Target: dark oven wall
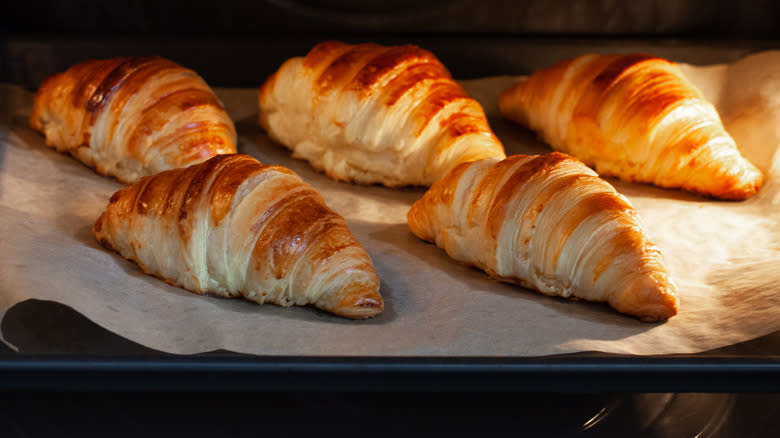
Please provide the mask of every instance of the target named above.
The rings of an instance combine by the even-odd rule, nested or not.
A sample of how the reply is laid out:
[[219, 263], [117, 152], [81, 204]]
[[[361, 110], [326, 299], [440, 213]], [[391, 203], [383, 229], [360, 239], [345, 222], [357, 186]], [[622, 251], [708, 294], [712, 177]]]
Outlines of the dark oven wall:
[[694, 63], [730, 62], [752, 51], [776, 46], [780, 36], [780, 3], [769, 0], [729, 1], [684, 0], [415, 0], [377, 1], [355, 0], [282, 0], [158, 1], [108, 2], [100, 0], [26, 0], [7, 3], [2, 14], [3, 38], [0, 80], [35, 89], [43, 78], [85, 59], [129, 55], [162, 55], [196, 70], [213, 86], [255, 87], [289, 57], [305, 54], [316, 42], [335, 38], [351, 42], [372, 41], [385, 44], [415, 43], [437, 54], [457, 78], [526, 73], [550, 64], [563, 57], [577, 55], [585, 51], [602, 52], [650, 51], [662, 57]]

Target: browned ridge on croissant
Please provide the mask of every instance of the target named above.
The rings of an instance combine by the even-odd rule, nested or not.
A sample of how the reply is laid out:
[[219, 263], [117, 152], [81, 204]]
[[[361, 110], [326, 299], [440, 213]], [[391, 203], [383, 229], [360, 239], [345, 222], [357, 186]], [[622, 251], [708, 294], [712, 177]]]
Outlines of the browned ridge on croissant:
[[594, 168], [603, 176], [615, 176], [626, 181], [648, 183], [668, 188], [679, 188], [696, 193], [728, 200], [748, 199], [759, 190], [763, 181], [762, 173], [741, 155], [733, 139], [726, 131], [715, 108], [672, 62], [651, 55], [638, 53], [626, 55], [586, 55], [563, 60], [520, 81], [502, 93], [499, 104], [501, 111], [505, 116], [534, 130], [555, 149], [572, 154]]
[[414, 203], [408, 214], [408, 224], [412, 232], [423, 240], [434, 242], [455, 260], [478, 267], [497, 279], [537, 290], [545, 294], [607, 303], [620, 312], [635, 316], [644, 321], [662, 321], [674, 316], [678, 309], [677, 290], [664, 265], [659, 248], [650, 241], [629, 201], [615, 191], [613, 187], [580, 161], [566, 154], [554, 152], [546, 155], [515, 155], [502, 160], [492, 158], [461, 164], [442, 179], [434, 183], [421, 199]]
[[459, 163], [491, 156], [504, 156], [503, 147], [491, 131], [482, 108], [451, 76], [448, 70], [431, 52], [412, 45], [393, 46], [389, 47], [371, 43], [351, 45], [336, 41], [319, 43], [304, 57], [291, 58], [262, 85], [259, 93], [260, 123], [273, 139], [292, 149], [297, 157], [306, 159], [333, 178], [362, 183], [381, 183], [389, 186], [428, 185]]
[[269, 302], [280, 305], [310, 305], [349, 318], [367, 318], [382, 312], [383, 302], [378, 290], [379, 281], [369, 256], [349, 230], [343, 218], [328, 208], [320, 194], [290, 170], [279, 166], [264, 165], [249, 156], [231, 154], [214, 157], [201, 164], [167, 171], [148, 177], [115, 193], [107, 208], [94, 225], [93, 232], [101, 244], [138, 264], [144, 272], [199, 294], [210, 293], [228, 297], [240, 296], [259, 303]]
[[67, 152], [102, 174], [110, 175], [125, 183], [130, 183], [145, 175], [149, 175], [172, 168], [183, 167], [203, 161], [217, 154], [235, 152], [236, 135], [234, 125], [216, 95], [196, 73], [164, 58], [153, 56], [149, 57], [120, 57], [103, 60], [90, 60], [75, 65], [64, 72], [53, 75], [44, 80], [35, 96], [34, 107], [30, 117], [30, 126], [45, 134], [47, 144], [62, 152]]

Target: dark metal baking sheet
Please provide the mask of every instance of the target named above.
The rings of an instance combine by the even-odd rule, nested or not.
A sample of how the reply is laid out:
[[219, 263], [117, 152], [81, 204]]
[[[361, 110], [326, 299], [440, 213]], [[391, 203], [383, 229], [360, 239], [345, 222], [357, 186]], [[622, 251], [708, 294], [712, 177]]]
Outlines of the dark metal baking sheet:
[[[648, 356], [638, 357], [591, 352], [531, 358], [479, 357], [458, 358], [302, 357], [253, 356], [217, 351], [189, 356], [170, 355], [143, 347], [99, 327], [71, 309], [56, 303], [30, 300], [13, 307], [3, 321], [3, 334], [19, 351], [0, 345], [0, 388], [6, 390], [170, 390], [359, 391], [496, 391], [609, 392], [613, 391], [682, 392], [780, 392], [780, 332], [735, 345], [693, 355]], [[195, 65], [215, 85], [242, 85], [256, 82], [293, 49], [307, 50], [317, 37], [309, 36], [280, 42], [271, 37], [242, 38], [203, 43], [203, 39], [114, 39], [97, 43], [85, 38], [59, 38], [17, 35], [4, 37], [3, 66], [4, 78], [33, 89], [41, 78], [80, 57], [98, 57], [121, 48], [125, 54], [156, 51], [166, 56], [177, 54], [183, 63]], [[399, 35], [383, 37], [383, 43], [414, 42], [437, 51], [459, 77], [526, 73], [554, 59], [588, 48], [598, 51], [655, 49], [661, 55], [683, 61], [707, 63], [732, 61], [749, 53], [780, 46], [777, 41], [725, 41], [627, 40], [552, 38], [473, 37], [467, 41], [447, 36]], [[241, 70], [223, 68], [246, 53], [255, 53]], [[683, 53], [694, 53], [695, 59], [684, 58]], [[261, 55], [260, 48], [272, 48]], [[219, 70], [207, 66], [220, 65]]]
[[7, 339], [19, 348], [18, 353], [5, 346], [0, 353], [0, 389], [11, 390], [166, 391], [345, 391], [406, 392], [410, 391], [551, 392], [583, 393], [610, 392], [780, 392], [780, 331], [751, 341], [698, 354], [638, 357], [591, 352], [531, 358], [491, 357], [436, 358], [430, 357], [303, 357], [257, 356], [218, 351], [188, 356], [161, 353], [129, 341], [100, 327], [66, 306], [52, 302], [29, 300], [12, 307], [3, 322], [3, 331]]

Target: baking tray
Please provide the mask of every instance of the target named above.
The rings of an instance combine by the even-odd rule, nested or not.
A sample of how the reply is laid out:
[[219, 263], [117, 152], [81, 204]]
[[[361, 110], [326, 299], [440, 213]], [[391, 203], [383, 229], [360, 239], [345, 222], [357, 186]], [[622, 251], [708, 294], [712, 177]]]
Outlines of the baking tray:
[[[3, 334], [19, 351], [0, 346], [0, 388], [8, 390], [154, 390], [369, 391], [497, 391], [608, 392], [780, 392], [780, 332], [735, 345], [692, 355], [634, 356], [590, 352], [529, 358], [515, 357], [305, 357], [255, 356], [218, 351], [186, 356], [167, 354], [146, 348], [103, 329], [66, 306], [51, 302], [30, 300], [12, 307], [3, 322]], [[648, 51], [677, 60], [700, 63], [730, 62], [755, 51], [780, 47], [776, 41], [699, 41], [647, 40], [475, 38], [466, 42], [448, 37], [387, 37], [378, 42], [389, 44], [410, 40], [439, 54], [456, 76], [473, 77], [485, 75], [526, 73], [549, 61], [581, 52], [586, 48], [598, 52], [617, 50]], [[178, 61], [193, 66], [210, 82], [220, 86], [219, 76], [199, 59], [219, 59], [253, 51], [253, 46], [276, 47], [262, 64], [252, 64], [229, 85], [245, 85], [269, 74], [288, 53], [299, 53], [313, 44], [304, 38], [273, 45], [264, 40], [242, 39], [240, 44], [213, 43], [200, 46], [196, 39], [186, 43], [120, 39], [93, 45], [77, 38], [56, 40], [18, 36], [6, 38], [4, 62], [10, 80], [33, 89], [48, 71], [59, 71], [79, 58], [109, 56], [117, 51], [127, 54], [149, 53], [151, 49], [164, 56], [180, 55]], [[498, 59], [502, 62], [473, 66], [474, 59]], [[479, 54], [478, 58], [456, 60], [459, 53]]]
[[692, 355], [632, 356], [590, 352], [529, 358], [509, 357], [319, 357], [257, 356], [218, 351], [192, 355], [170, 355], [141, 346], [101, 328], [68, 307], [54, 302], [27, 300], [11, 309], [2, 324], [6, 338], [19, 348], [18, 353], [4, 346], [0, 352], [0, 388], [7, 390], [196, 391], [400, 391], [558, 392], [573, 393], [618, 392], [780, 392], [780, 332], [728, 347]]

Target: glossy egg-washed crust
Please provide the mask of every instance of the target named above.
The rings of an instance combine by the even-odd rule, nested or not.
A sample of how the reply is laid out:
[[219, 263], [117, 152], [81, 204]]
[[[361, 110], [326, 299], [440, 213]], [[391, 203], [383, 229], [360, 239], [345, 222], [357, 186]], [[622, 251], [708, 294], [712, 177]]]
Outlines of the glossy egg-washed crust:
[[480, 104], [469, 96], [431, 52], [412, 45], [386, 47], [371, 43], [351, 45], [336, 41], [319, 43], [306, 56], [289, 59], [262, 86], [259, 93], [259, 122], [272, 138], [293, 150], [296, 157], [302, 158], [335, 179], [364, 183], [381, 183], [388, 186], [429, 185], [459, 163], [489, 157], [505, 157], [503, 147], [492, 132]]
[[423, 240], [434, 242], [456, 260], [480, 268], [496, 279], [517, 284], [551, 295], [608, 303], [619, 312], [635, 316], [644, 321], [663, 321], [676, 314], [678, 309], [677, 291], [664, 265], [660, 249], [649, 240], [630, 202], [579, 160], [559, 152], [536, 156], [516, 155], [503, 160], [489, 159], [459, 165], [443, 179], [434, 183], [422, 198], [414, 203], [408, 214], [408, 223], [412, 232]]
[[47, 145], [72, 155], [101, 174], [114, 176], [123, 183], [130, 183], [145, 175], [202, 162], [215, 155], [236, 152], [236, 134], [234, 125], [218, 98], [205, 82], [193, 71], [161, 57], [118, 57], [110, 59], [86, 61], [73, 66], [64, 72], [53, 75], [43, 81], [35, 97], [33, 110], [29, 119], [30, 126], [45, 135]]
[[203, 163], [182, 169], [169, 170], [141, 180], [115, 193], [105, 211], [93, 226], [93, 233], [101, 244], [138, 264], [143, 271], [198, 294], [208, 293], [226, 297], [243, 297], [261, 304], [267, 302], [283, 306], [310, 305], [341, 316], [355, 319], [372, 317], [383, 311], [383, 300], [379, 293], [380, 282], [369, 256], [349, 230], [343, 218], [328, 208], [320, 194], [285, 167], [264, 165], [250, 156], [233, 154], [214, 157]]
[[572, 154], [594, 168], [603, 176], [615, 176], [627, 181], [649, 183], [668, 188], [679, 188], [696, 193], [728, 200], [744, 200], [755, 194], [762, 184], [763, 174], [741, 155], [732, 137], [726, 132], [715, 108], [672, 62], [647, 54], [624, 55], [586, 55], [561, 61], [522, 80], [503, 92], [500, 98], [500, 109], [505, 116], [534, 130], [555, 149]]

